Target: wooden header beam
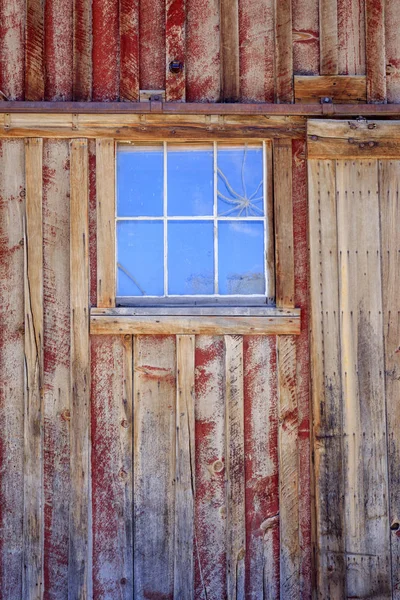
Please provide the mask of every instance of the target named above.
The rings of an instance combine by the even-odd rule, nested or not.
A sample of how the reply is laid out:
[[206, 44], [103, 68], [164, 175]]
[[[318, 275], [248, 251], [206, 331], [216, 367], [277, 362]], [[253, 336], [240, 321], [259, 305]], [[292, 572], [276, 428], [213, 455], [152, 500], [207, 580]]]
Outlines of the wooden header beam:
[[140, 102], [35, 102], [9, 101], [1, 101], [0, 106], [0, 113], [12, 114], [17, 113], [64, 114], [96, 114], [100, 115], [121, 114], [142, 114], [156, 113], [168, 115], [249, 115], [282, 116], [325, 117], [346, 117], [371, 116], [400, 117], [400, 104], [367, 104], [363, 103], [347, 104], [283, 104], [261, 103], [248, 104], [234, 103], [218, 103]]

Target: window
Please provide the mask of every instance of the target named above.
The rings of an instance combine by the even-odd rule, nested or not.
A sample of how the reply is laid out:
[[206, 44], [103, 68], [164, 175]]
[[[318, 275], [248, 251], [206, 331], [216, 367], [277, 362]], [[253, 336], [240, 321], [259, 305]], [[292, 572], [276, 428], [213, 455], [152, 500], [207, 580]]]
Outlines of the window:
[[117, 148], [116, 191], [117, 305], [186, 304], [244, 304], [248, 306], [271, 303], [269, 291], [273, 274], [268, 270], [271, 233], [271, 199], [268, 190], [267, 156], [268, 144], [264, 142], [181, 144], [165, 142], [152, 144], [119, 144]]

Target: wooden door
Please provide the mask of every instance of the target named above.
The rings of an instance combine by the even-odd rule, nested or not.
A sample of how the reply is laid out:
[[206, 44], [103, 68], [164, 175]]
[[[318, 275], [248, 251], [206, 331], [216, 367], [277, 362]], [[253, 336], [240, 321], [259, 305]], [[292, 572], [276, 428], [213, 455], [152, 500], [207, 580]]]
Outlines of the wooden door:
[[386, 137], [394, 134], [389, 123], [343, 122], [309, 122], [309, 200], [311, 264], [313, 415], [314, 419], [314, 454], [316, 489], [316, 534], [318, 598], [399, 598], [399, 539], [397, 535], [400, 492], [398, 472], [400, 443], [398, 402], [400, 390], [399, 320], [400, 304], [398, 291], [400, 272], [400, 208], [398, 198], [400, 182], [400, 163]]

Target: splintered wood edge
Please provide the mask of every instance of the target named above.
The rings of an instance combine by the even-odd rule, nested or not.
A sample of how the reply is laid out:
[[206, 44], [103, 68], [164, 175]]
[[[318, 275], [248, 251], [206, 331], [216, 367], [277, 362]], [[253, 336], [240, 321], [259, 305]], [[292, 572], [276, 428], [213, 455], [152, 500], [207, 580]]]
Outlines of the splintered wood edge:
[[114, 310], [114, 314], [100, 316], [92, 313], [90, 320], [90, 334], [95, 335], [106, 335], [127, 334], [134, 335], [143, 334], [166, 335], [170, 334], [193, 335], [225, 335], [229, 334], [242, 335], [300, 335], [301, 320], [299, 311], [290, 316], [259, 316], [255, 317], [191, 316], [186, 317], [178, 316], [116, 316]]

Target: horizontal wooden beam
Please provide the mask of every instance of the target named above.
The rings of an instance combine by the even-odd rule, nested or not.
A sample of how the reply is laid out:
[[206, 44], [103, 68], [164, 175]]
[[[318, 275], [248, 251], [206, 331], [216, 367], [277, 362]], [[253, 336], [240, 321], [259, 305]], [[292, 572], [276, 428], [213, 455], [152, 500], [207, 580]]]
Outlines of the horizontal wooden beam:
[[121, 315], [99, 316], [91, 314], [90, 334], [95, 335], [120, 335], [124, 334], [135, 335], [143, 334], [154, 335], [165, 335], [170, 334], [181, 335], [227, 335], [231, 334], [242, 335], [300, 335], [300, 315], [289, 317], [280, 315], [267, 317], [209, 316], [132, 316]]
[[56, 114], [30, 113], [2, 113], [0, 117], [0, 137], [7, 138], [13, 137], [18, 138], [37, 137], [58, 138], [110, 138], [118, 140], [162, 140], [197, 141], [221, 139], [259, 139], [288, 137], [293, 138], [303, 138], [305, 134], [305, 117], [297, 116], [233, 115], [209, 115], [205, 114], [193, 115], [151, 114], [90, 114], [60, 113]]
[[334, 158], [338, 159], [363, 158], [400, 158], [400, 121], [392, 120], [381, 121], [377, 120], [348, 120], [344, 121], [322, 120], [309, 120], [307, 128], [308, 158]]
[[321, 99], [326, 99], [336, 104], [358, 104], [365, 103], [367, 98], [367, 81], [365, 76], [344, 76], [335, 75], [331, 76], [295, 76], [294, 80], [295, 94], [295, 103], [305, 104], [321, 103]]
[[239, 316], [250, 317], [273, 317], [300, 318], [300, 309], [290, 308], [279, 308], [267, 305], [250, 307], [248, 306], [191, 306], [182, 306], [159, 307], [149, 306], [123, 307], [113, 308], [91, 308], [91, 316], [113, 316], [117, 317], [128, 316], [146, 316], [159, 317], [180, 316], [184, 317], [193, 316], [224, 317], [235, 317]]
[[96, 114], [100, 115], [121, 114], [127, 115], [157, 113], [168, 115], [245, 115], [317, 117], [330, 116], [344, 117], [371, 116], [400, 116], [400, 104], [284, 104], [262, 103], [247, 104], [235, 103], [201, 103], [153, 102], [42, 102], [0, 101], [0, 114], [30, 113], [51, 114]]

